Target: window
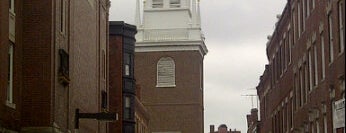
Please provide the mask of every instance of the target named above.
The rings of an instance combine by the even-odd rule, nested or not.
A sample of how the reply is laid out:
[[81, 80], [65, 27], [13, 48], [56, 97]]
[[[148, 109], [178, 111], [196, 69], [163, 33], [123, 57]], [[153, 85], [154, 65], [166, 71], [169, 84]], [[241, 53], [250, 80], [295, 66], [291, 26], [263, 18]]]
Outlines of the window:
[[293, 123], [294, 119], [294, 102], [292, 97], [291, 102], [291, 113], [290, 126], [292, 130], [294, 126], [294, 121]]
[[15, 0], [9, 0], [9, 10], [11, 13], [15, 13], [15, 5], [14, 7], [15, 3]]
[[66, 16], [66, 1], [64, 0], [60, 0], [60, 32], [64, 33], [65, 32], [66, 24], [66, 18], [65, 20]]
[[279, 59], [280, 63], [279, 61], [280, 65], [280, 75], [281, 77], [284, 71], [284, 44], [283, 43], [279, 43], [281, 44], [279, 51]]
[[324, 81], [326, 74], [325, 76], [326, 71], [325, 64], [325, 52], [324, 39], [323, 32], [320, 34], [321, 38], [321, 44], [320, 42], [321, 48], [321, 67], [322, 65], [321, 69], [322, 69], [321, 75], [321, 79], [323, 79]]
[[292, 14], [293, 28], [293, 33], [292, 31], [293, 36], [293, 45], [295, 45], [297, 37], [297, 26], [296, 22], [297, 24], [296, 19], [297, 15], [295, 10], [294, 8], [292, 12], [293, 16]]
[[132, 114], [131, 106], [132, 102], [131, 97], [127, 96], [125, 96], [124, 101], [124, 119], [132, 119], [132, 117], [131, 112]]
[[174, 60], [170, 57], [163, 57], [158, 61], [157, 66], [157, 87], [175, 87], [175, 65]]
[[307, 0], [306, 4], [307, 2], [307, 17], [310, 16], [310, 0]]
[[163, 8], [163, 0], [152, 0], [152, 8]]
[[312, 72], [313, 74], [312, 67], [312, 56], [311, 49], [309, 49], [308, 52], [308, 64], [309, 70], [308, 68], [309, 74], [309, 79], [308, 77], [309, 81], [309, 91], [312, 91], [313, 84], [313, 80], [312, 75], [313, 77]]
[[11, 41], [10, 44], [8, 52], [8, 76], [7, 93], [7, 97], [6, 101], [7, 105], [9, 105], [13, 104], [13, 61], [14, 49], [14, 45]]
[[288, 60], [288, 64], [291, 64], [292, 58], [292, 39], [291, 32], [293, 31], [289, 30], [288, 33], [288, 52], [289, 56]]
[[318, 58], [317, 47], [315, 43], [314, 42], [313, 47], [314, 53], [313, 51], [314, 55], [314, 86], [317, 86], [318, 84]]
[[320, 125], [318, 120], [316, 120], [316, 133], [320, 133]]
[[107, 72], [106, 69], [107, 71], [106, 59], [106, 55], [105, 50], [102, 50], [102, 69], [101, 67], [102, 70], [103, 78], [106, 79]]
[[306, 25], [305, 27], [305, 25], [307, 16], [306, 12], [307, 14], [306, 1], [308, 0], [302, 0], [302, 9], [303, 7], [302, 12], [302, 18], [303, 16], [302, 21], [303, 24], [302, 25], [303, 30], [301, 31], [304, 32], [305, 30]]
[[344, 97], [345, 91], [345, 81], [344, 77], [341, 77], [339, 80], [339, 87], [342, 97]]
[[16, 22], [15, 7], [15, 1], [13, 0], [9, 0], [9, 13], [8, 28], [9, 32], [8, 37], [9, 35], [9, 40], [10, 40], [14, 43], [15, 43], [15, 39], [16, 31], [15, 33], [16, 29], [15, 31], [16, 26]]
[[298, 98], [300, 98], [299, 91], [300, 93], [299, 88], [299, 77], [297, 73], [294, 74], [294, 79], [295, 93], [295, 111], [297, 111], [299, 107], [300, 103], [300, 99]]
[[309, 75], [309, 70], [307, 69], [309, 69], [307, 64], [305, 62], [304, 64], [304, 69], [305, 67], [304, 72], [304, 86], [305, 84], [304, 89], [304, 93], [303, 91], [304, 95], [304, 102], [302, 103], [306, 103], [308, 98], [309, 90], [309, 86], [310, 88], [309, 84], [309, 80], [311, 77]]
[[298, 19], [298, 39], [301, 35], [302, 28], [301, 23], [301, 17], [302, 19], [301, 9], [300, 2], [298, 2], [298, 8], [297, 6], [298, 12], [298, 17], [297, 15]]
[[59, 49], [60, 61], [59, 74], [66, 77], [69, 77], [69, 56], [67, 52], [63, 49]]
[[329, 42], [329, 62], [331, 63], [333, 60], [334, 56], [334, 52], [333, 48], [334, 50], [333, 41], [333, 37], [332, 22], [332, 17], [330, 13], [328, 16], [328, 26]]
[[107, 103], [108, 105], [107, 100], [107, 92], [106, 91], [102, 91], [101, 94], [101, 109], [105, 109], [103, 110], [107, 109]]
[[327, 125], [328, 127], [327, 120], [327, 116], [325, 113], [323, 116], [323, 123], [324, 133], [328, 133], [328, 128]]
[[178, 8], [182, 5], [179, 4], [181, 3], [180, 0], [170, 0], [170, 8]]
[[342, 53], [344, 50], [345, 41], [344, 38], [344, 17], [343, 19], [344, 15], [343, 2], [344, 1], [340, 1], [338, 5], [339, 6], [338, 9], [339, 7], [338, 11], [339, 9], [338, 13], [339, 12], [338, 16], [339, 18], [338, 17], [339, 25], [339, 53]]
[[302, 68], [299, 68], [299, 88], [298, 86], [299, 90], [299, 93], [300, 91], [299, 96], [300, 96], [298, 100], [299, 100], [299, 106], [300, 108], [303, 104], [303, 91], [304, 93], [303, 89], [304, 91], [303, 80], [303, 73]]
[[132, 65], [131, 67], [132, 58], [130, 54], [126, 53], [124, 55], [124, 74], [125, 76], [129, 76], [132, 75]]

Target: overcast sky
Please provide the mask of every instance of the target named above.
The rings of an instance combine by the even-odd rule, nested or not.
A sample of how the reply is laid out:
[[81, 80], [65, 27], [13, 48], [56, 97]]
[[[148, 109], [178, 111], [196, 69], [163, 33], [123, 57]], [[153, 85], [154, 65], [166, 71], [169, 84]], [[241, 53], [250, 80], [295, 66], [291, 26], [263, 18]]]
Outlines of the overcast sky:
[[[267, 39], [267, 35], [271, 35], [273, 32], [277, 14], [281, 14], [285, 5], [288, 0], [201, 0], [202, 28], [206, 38], [206, 42], [209, 52], [205, 58], [205, 86], [204, 90], [205, 116], [205, 133], [209, 133], [209, 125], [213, 124], [217, 127], [221, 124], [225, 124], [230, 128], [240, 130], [244, 133], [247, 132], [246, 114], [250, 113], [251, 108], [251, 98], [242, 95], [256, 94], [255, 88], [259, 82], [259, 78], [263, 73], [265, 64], [267, 64], [266, 53], [265, 51]], [[110, 21], [124, 21], [134, 25], [135, 5], [136, 0], [111, 0]], [[254, 105], [256, 108], [256, 102], [254, 99]]]

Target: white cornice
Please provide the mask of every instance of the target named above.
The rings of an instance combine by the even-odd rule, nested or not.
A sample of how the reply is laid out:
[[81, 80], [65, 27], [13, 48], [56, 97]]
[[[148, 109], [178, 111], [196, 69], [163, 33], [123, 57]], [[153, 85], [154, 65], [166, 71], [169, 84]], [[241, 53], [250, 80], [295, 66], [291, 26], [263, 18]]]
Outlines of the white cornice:
[[203, 58], [207, 53], [208, 51], [204, 43], [204, 41], [198, 40], [194, 41], [178, 41], [152, 42], [137, 42], [136, 45], [135, 51], [138, 52], [154, 52], [173, 51], [198, 51]]

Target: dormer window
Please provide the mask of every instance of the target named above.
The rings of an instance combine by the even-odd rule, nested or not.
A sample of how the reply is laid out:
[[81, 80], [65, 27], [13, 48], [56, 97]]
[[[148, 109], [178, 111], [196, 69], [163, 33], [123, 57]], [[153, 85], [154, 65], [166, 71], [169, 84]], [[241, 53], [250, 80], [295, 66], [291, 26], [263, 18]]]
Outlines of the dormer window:
[[163, 8], [163, 0], [153, 0], [152, 3], [152, 8]]
[[180, 0], [170, 0], [170, 8], [178, 8], [182, 5], [181, 4]]

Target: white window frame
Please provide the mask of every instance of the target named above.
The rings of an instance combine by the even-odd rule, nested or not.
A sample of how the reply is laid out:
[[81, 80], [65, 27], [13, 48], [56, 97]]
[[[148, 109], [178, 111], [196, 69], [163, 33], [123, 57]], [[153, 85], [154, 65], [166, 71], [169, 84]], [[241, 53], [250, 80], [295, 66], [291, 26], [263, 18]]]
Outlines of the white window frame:
[[343, 1], [339, 1], [338, 6], [338, 11], [339, 15], [338, 13], [339, 29], [339, 53], [343, 53], [344, 51], [344, 44], [345, 46], [344, 40], [345, 42], [344, 37], [344, 26], [343, 22], [344, 12], [343, 7], [344, 9], [343, 5], [344, 3]]
[[307, 17], [311, 16], [310, 15], [310, 0], [307, 0], [306, 5], [307, 3], [307, 8], [306, 6], [307, 10]]
[[325, 45], [324, 41], [325, 41], [324, 39], [323, 32], [320, 34], [321, 40], [320, 39], [321, 43], [320, 41], [321, 49], [321, 63], [322, 69], [322, 73], [321, 77], [322, 75], [321, 79], [324, 80], [326, 76], [326, 68], [325, 64], [326, 66], [325, 61]]
[[174, 87], [176, 86], [175, 79], [175, 62], [173, 58], [169, 57], [161, 57], [157, 63], [157, 83], [156, 87]]
[[308, 77], [309, 81], [309, 91], [312, 91], [313, 87], [313, 84], [312, 71], [313, 73], [312, 68], [312, 57], [311, 53], [312, 55], [311, 50], [310, 48], [308, 51], [308, 60], [309, 74], [309, 79]]
[[318, 120], [316, 120], [316, 133], [320, 133], [320, 125]]
[[332, 19], [332, 15], [330, 14], [328, 14], [328, 27], [329, 43], [329, 63], [332, 63], [334, 59], [334, 53], [333, 38], [333, 30]]
[[299, 11], [297, 11], [298, 17], [298, 38], [300, 38], [302, 30], [301, 21], [301, 15], [302, 17], [301, 10], [301, 4], [302, 3], [298, 2], [297, 10]]
[[318, 56], [316, 43], [313, 43], [314, 55], [314, 86], [317, 86], [318, 84]]
[[63, 35], [65, 33], [66, 29], [66, 5], [67, 7], [66, 2], [65, 0], [61, 0], [60, 3], [60, 7], [61, 5], [60, 10], [60, 17], [59, 15], [60, 19], [60, 31]]
[[10, 0], [10, 1], [9, 5], [10, 3], [9, 10], [11, 13], [15, 13], [15, 0]]
[[10, 0], [9, 3], [10, 1], [9, 6], [9, 40], [10, 40], [15, 43], [15, 23], [16, 19], [15, 8], [15, 0]]
[[303, 99], [304, 101], [304, 94], [303, 96], [305, 85], [304, 87], [303, 78], [304, 78], [303, 73], [303, 69], [305, 68], [301, 67], [299, 71], [299, 72], [300, 88], [299, 86], [300, 90], [300, 99], [299, 103], [300, 101], [299, 105], [301, 105], [298, 107], [302, 107], [304, 103]]
[[306, 1], [308, 0], [302, 0], [302, 5], [303, 7], [302, 11], [303, 15], [302, 13], [303, 17], [303, 18], [302, 22], [303, 20], [302, 28], [303, 28], [302, 32], [304, 32], [306, 27], [305, 23], [306, 25], [306, 20], [307, 16], [306, 11], [307, 10], [306, 7]]
[[8, 70], [9, 72], [8, 77], [9, 75], [8, 80], [7, 92], [6, 101], [6, 105], [12, 108], [15, 108], [13, 92], [13, 65], [14, 67], [13, 62], [14, 49], [14, 45], [11, 41], [10, 44], [8, 53], [9, 59], [8, 64], [9, 62], [8, 67], [9, 65]]
[[290, 33], [292, 32], [291, 27], [288, 32], [288, 45], [289, 49], [288, 47], [289, 53], [289, 63], [287, 64], [291, 64], [292, 60], [292, 39], [291, 41], [292, 37]]

